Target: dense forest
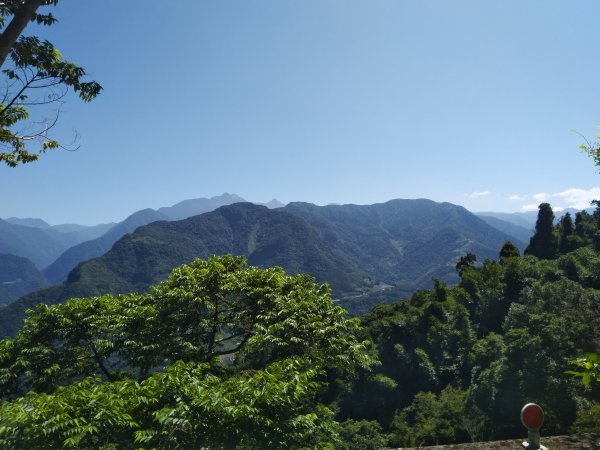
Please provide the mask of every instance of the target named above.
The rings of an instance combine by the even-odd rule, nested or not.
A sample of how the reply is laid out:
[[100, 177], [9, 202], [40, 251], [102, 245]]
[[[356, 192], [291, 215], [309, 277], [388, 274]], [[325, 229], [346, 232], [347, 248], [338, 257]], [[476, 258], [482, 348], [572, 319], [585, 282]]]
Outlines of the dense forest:
[[[501, 248], [498, 261], [486, 260], [477, 265], [476, 255], [466, 254], [456, 265], [462, 281], [451, 288], [434, 279], [434, 289], [415, 293], [410, 300], [378, 306], [361, 318], [364, 336], [372, 341], [380, 363], [369, 373], [364, 372], [350, 391], [340, 394], [336, 400], [340, 419], [358, 421], [386, 439], [389, 446], [406, 446], [522, 437], [524, 432], [517, 413], [525, 403], [536, 402], [544, 407], [546, 418], [543, 433], [547, 435], [600, 429], [600, 389], [597, 383], [590, 383], [592, 377], [599, 381], [598, 366], [593, 355], [574, 361], [577, 356], [597, 352], [600, 348], [600, 210], [591, 214], [577, 213], [574, 223], [570, 215], [566, 215], [554, 226], [551, 205], [541, 203], [535, 232], [523, 258], [509, 241]], [[582, 375], [584, 383], [567, 375], [566, 370]], [[591, 368], [590, 372], [578, 372], [577, 363]]]
[[[565, 215], [556, 225], [550, 204], [541, 204], [535, 233], [523, 257], [509, 241], [499, 251], [498, 259], [479, 262], [475, 254], [467, 253], [455, 265], [461, 281], [453, 287], [434, 279], [433, 289], [417, 291], [410, 299], [379, 305], [360, 318], [350, 318], [342, 308], [334, 306], [328, 286], [302, 275], [289, 276], [282, 269], [250, 267], [243, 257], [213, 257], [176, 268], [168, 278], [144, 293], [73, 299], [53, 306], [38, 305], [29, 315], [17, 336], [0, 341], [0, 445], [4, 448], [326, 448], [361, 449], [476, 441], [524, 436], [517, 414], [524, 403], [535, 402], [545, 408], [544, 435], [599, 429], [600, 425], [600, 391], [592, 355], [600, 350], [600, 207], [592, 214]], [[577, 359], [588, 363], [588, 370], [578, 368]], [[580, 373], [582, 381], [568, 372]]]

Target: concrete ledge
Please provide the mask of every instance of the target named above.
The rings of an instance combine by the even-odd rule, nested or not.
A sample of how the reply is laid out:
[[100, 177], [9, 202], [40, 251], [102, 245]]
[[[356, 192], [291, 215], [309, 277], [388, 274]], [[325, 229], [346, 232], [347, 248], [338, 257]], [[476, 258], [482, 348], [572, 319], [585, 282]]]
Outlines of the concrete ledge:
[[[600, 450], [600, 432], [596, 433], [590, 433], [575, 435], [544, 437], [542, 434], [541, 444], [551, 450]], [[395, 450], [414, 450], [418, 449], [437, 450], [519, 450], [523, 450], [522, 444], [526, 439], [526, 432], [522, 439], [475, 443], [469, 443], [435, 446], [407, 448], [400, 448]]]

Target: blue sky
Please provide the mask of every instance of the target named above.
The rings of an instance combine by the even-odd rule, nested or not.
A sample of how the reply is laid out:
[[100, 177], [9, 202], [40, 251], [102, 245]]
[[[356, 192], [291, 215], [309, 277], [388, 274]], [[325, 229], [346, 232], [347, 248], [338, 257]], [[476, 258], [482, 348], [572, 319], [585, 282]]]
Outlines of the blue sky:
[[184, 199], [235, 193], [251, 201], [306, 201], [318, 204], [383, 202], [395, 198], [427, 198], [460, 204], [474, 211], [519, 211], [535, 208], [540, 201], [548, 201], [555, 207], [585, 207], [591, 198], [600, 198], [600, 175], [591, 160], [577, 150], [582, 140], [572, 129], [593, 139], [600, 124], [599, 1], [490, 1], [216, 0], [61, 0], [53, 10], [60, 23], [50, 28], [29, 27], [26, 31], [51, 40], [66, 58], [81, 64], [105, 89], [90, 105], [71, 98], [64, 107], [56, 134], [68, 143], [76, 130], [83, 146], [76, 152], [54, 151], [34, 163], [14, 169], [0, 167], [0, 217], [40, 217], [53, 224], [69, 222], [88, 224], [121, 220], [138, 209], [171, 205]]

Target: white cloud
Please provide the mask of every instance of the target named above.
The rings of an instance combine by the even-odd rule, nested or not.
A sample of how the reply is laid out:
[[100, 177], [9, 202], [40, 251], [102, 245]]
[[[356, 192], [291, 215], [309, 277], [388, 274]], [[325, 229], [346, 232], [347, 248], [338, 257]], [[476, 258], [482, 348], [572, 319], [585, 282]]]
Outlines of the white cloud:
[[[558, 193], [538, 193], [531, 196], [537, 203], [526, 204], [521, 206], [521, 211], [532, 211], [537, 210], [540, 203], [546, 202], [551, 203], [554, 211], [559, 212], [568, 208], [572, 208], [581, 210], [590, 207], [590, 202], [595, 199], [600, 200], [600, 187], [593, 187], [589, 189], [570, 188]], [[525, 195], [516, 195], [510, 195], [509, 200], [518, 201], [523, 201], [529, 198]]]
[[600, 187], [594, 187], [587, 190], [584, 189], [572, 188], [552, 195], [561, 199], [568, 204], [568, 207], [579, 209], [584, 209], [590, 207], [590, 202], [595, 199], [600, 199]]
[[523, 205], [520, 209], [524, 212], [532, 211], [536, 211], [538, 209], [538, 205], [536, 202], [535, 204], [531, 204]]
[[468, 194], [464, 194], [466, 197], [471, 198], [477, 198], [486, 196], [490, 194], [490, 191], [488, 190], [484, 190], [486, 191], [474, 192]]
[[528, 197], [524, 195], [514, 194], [508, 197], [508, 200], [513, 201], [523, 201]]

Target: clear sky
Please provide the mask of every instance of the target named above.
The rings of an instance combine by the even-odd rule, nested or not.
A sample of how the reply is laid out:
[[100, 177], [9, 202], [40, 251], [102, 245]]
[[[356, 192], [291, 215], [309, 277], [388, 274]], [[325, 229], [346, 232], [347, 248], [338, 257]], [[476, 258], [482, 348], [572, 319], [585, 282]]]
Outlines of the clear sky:
[[69, 142], [75, 129], [81, 136], [81, 147], [77, 152], [53, 151], [34, 163], [14, 169], [0, 166], [0, 217], [39, 217], [53, 224], [66, 222], [88, 224], [122, 220], [136, 210], [170, 205], [185, 199], [235, 193], [251, 201], [264, 202], [270, 200], [368, 204], [398, 198], [426, 198], [460, 204], [474, 211], [523, 211], [547, 200], [555, 207], [585, 207], [591, 198], [600, 198], [600, 175], [591, 160], [577, 150], [582, 139], [572, 129], [594, 139], [600, 121], [600, 26], [600, 1], [455, 0], [268, 0], [61, 0], [53, 11], [60, 23], [50, 28], [29, 27], [26, 31], [51, 40], [65, 57], [83, 66], [105, 89], [92, 104], [70, 99], [63, 109], [57, 136]]

